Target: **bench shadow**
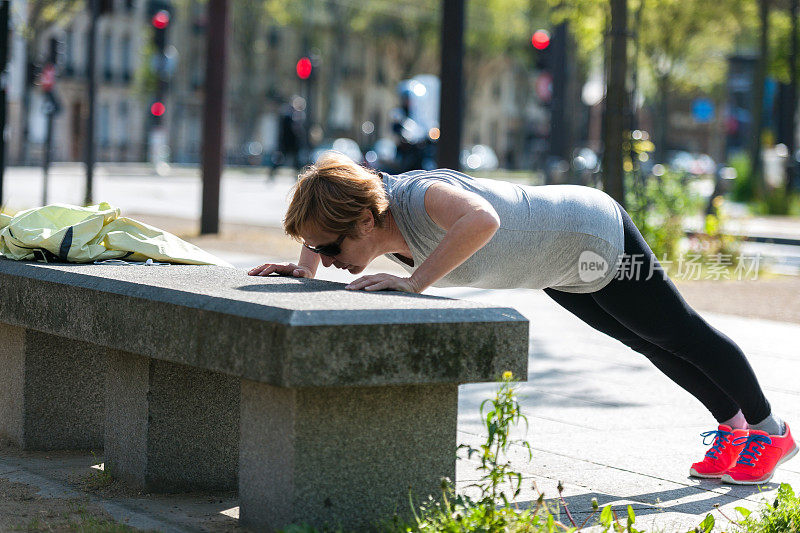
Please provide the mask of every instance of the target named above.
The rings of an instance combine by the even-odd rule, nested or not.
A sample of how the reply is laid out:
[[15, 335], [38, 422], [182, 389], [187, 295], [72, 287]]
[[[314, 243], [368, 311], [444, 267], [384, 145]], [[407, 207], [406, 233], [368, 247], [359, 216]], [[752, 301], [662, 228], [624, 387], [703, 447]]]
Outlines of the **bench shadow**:
[[[779, 487], [779, 483], [766, 483], [758, 485], [720, 485], [718, 481], [710, 480], [697, 480], [698, 484], [675, 489], [624, 496], [598, 492], [594, 492], [564, 497], [564, 501], [579, 526], [592, 512], [591, 499], [596, 498], [600, 509], [610, 504], [622, 523], [626, 524], [627, 506], [631, 505], [637, 517], [670, 512], [698, 516], [698, 522], [706, 515], [714, 511], [715, 505], [724, 506], [765, 491], [775, 490]], [[564, 522], [568, 521], [561, 498], [544, 498], [551, 509], [558, 509]], [[705, 493], [707, 497], [679, 503], [669, 503], [673, 500], [699, 495]], [[518, 502], [520, 510], [535, 508], [537, 501]], [[729, 488], [727, 492], [721, 493], [710, 489]], [[599, 517], [599, 511], [594, 517]], [[727, 513], [732, 518], [737, 518]]]
[[[248, 292], [273, 293], [277, 294], [344, 291], [357, 293], [362, 292], [366, 293], [369, 291], [350, 291], [344, 288], [344, 283], [325, 280], [304, 279], [272, 274], [265, 277], [271, 280], [282, 278], [287, 281], [281, 282], [272, 282], [264, 284], [241, 285], [232, 289]], [[437, 300], [453, 300], [453, 298], [423, 294], [406, 293], [399, 291], [374, 291], [384, 296], [413, 298]], [[77, 268], [85, 267], [94, 263], [76, 263], [53, 261], [45, 263], [34, 261], [17, 261], [22, 264], [43, 265], [56, 265], [60, 267]], [[110, 263], [99, 265], [106, 267], [115, 266], [127, 268], [141, 267], [146, 268], [153, 268], [170, 266], [175, 267], [182, 267], [205, 266], [203, 265], [190, 265], [176, 264], [149, 266], [135, 264]], [[261, 276], [247, 276], [253, 278], [258, 278]], [[273, 290], [272, 287], [278, 287], [278, 290]]]
[[266, 284], [242, 285], [237, 287], [233, 287], [234, 289], [246, 292], [263, 293], [273, 293], [277, 294], [296, 293], [327, 292], [341, 291], [346, 290], [339, 286], [315, 286], [303, 284], [283, 283], [270, 283]]
[[[323, 280], [293, 279], [292, 281], [278, 282], [272, 282], [265, 284], [259, 284], [241, 285], [233, 289], [249, 292], [272, 293], [280, 294], [289, 293], [331, 292], [338, 291], [356, 294], [362, 293], [371, 294], [379, 294], [383, 296], [424, 299], [433, 300], [454, 300], [451, 298], [431, 295], [410, 293], [399, 291], [386, 290], [378, 291], [352, 291], [344, 289], [345, 283]], [[272, 280], [280, 278], [285, 278], [285, 276], [272, 276], [266, 276]]]
[[[571, 355], [557, 353], [544, 342], [537, 338], [535, 328], [531, 333], [528, 350], [528, 368], [527, 381], [519, 383], [518, 396], [525, 410], [535, 406], [537, 412], [549, 408], [593, 408], [604, 411], [612, 409], [648, 406], [648, 402], [620, 395], [609, 395], [608, 390], [596, 381], [596, 376], [615, 371], [617, 367], [616, 363], [603, 361], [600, 357], [592, 364], [566, 369], [558, 363]], [[478, 407], [483, 400], [493, 397], [498, 387], [497, 382], [483, 384], [466, 384], [459, 388], [460, 417], [474, 422], [478, 415]], [[628, 370], [637, 374], [651, 372], [646, 361], [635, 363], [637, 353], [630, 353], [636, 367]], [[628, 350], [620, 343], [621, 350]]]

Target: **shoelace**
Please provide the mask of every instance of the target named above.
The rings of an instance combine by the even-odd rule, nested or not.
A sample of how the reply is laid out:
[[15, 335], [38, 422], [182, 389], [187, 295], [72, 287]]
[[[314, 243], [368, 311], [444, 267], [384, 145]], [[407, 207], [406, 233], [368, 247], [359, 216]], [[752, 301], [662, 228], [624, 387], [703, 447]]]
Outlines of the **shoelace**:
[[[755, 434], [751, 434], [747, 436], [738, 437], [733, 440], [733, 445], [738, 445], [744, 442], [744, 447], [736, 464], [742, 464], [750, 466], [754, 466], [754, 463], [758, 460], [758, 456], [762, 456], [760, 450], [764, 449], [765, 444], [771, 444], [771, 438], [765, 435]], [[751, 448], [751, 444], [756, 444]]]
[[727, 441], [727, 436], [733, 435], [732, 432], [728, 432], [723, 430], [713, 430], [700, 434], [703, 438], [703, 444], [708, 445], [711, 443], [706, 440], [710, 437], [714, 437], [712, 448], [706, 452], [706, 456], [716, 459], [718, 454], [721, 453], [723, 447]]

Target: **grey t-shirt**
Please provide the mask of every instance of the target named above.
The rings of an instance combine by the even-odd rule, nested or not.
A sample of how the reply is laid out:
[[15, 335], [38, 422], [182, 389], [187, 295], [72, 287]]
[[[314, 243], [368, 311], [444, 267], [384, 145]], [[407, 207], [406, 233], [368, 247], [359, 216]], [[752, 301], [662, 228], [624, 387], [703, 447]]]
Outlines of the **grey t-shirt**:
[[433, 285], [438, 287], [463, 286], [486, 288], [553, 288], [564, 292], [587, 293], [600, 290], [614, 277], [624, 249], [623, 220], [617, 203], [603, 191], [587, 186], [567, 185], [525, 186], [502, 181], [476, 178], [452, 170], [439, 169], [428, 171], [413, 171], [398, 175], [380, 174], [389, 198], [389, 208], [412, 254], [414, 266], [410, 266], [393, 254], [386, 255], [412, 273], [432, 253], [447, 232], [431, 221], [424, 207], [425, 192], [432, 183], [443, 182], [480, 195], [493, 206], [500, 218], [500, 227], [490, 241], [462, 264]]

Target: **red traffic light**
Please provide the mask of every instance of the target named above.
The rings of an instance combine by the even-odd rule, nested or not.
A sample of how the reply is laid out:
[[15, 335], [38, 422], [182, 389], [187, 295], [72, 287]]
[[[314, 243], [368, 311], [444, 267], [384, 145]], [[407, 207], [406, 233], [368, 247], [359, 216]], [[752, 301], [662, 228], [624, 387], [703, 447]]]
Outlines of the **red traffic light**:
[[309, 78], [311, 74], [312, 70], [312, 65], [311, 61], [308, 57], [304, 57], [297, 61], [296, 68], [297, 76], [301, 79], [305, 80]]
[[165, 106], [162, 102], [158, 101], [152, 104], [150, 108], [151, 114], [157, 117], [164, 115], [165, 111]]
[[540, 29], [535, 32], [532, 37], [531, 41], [533, 46], [538, 50], [544, 50], [549, 46], [550, 42], [550, 35], [548, 31], [543, 29]]
[[170, 15], [168, 11], [164, 10], [160, 10], [153, 16], [152, 20], [152, 24], [155, 28], [160, 30], [165, 29], [169, 25], [170, 19]]

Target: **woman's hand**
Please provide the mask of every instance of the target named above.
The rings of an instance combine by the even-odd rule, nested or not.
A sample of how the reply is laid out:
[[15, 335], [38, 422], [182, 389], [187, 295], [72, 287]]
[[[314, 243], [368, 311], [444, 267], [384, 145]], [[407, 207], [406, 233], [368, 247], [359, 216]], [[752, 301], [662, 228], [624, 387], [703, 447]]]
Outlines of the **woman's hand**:
[[363, 276], [348, 284], [345, 288], [351, 290], [358, 290], [362, 289], [367, 291], [392, 290], [413, 293], [419, 292], [410, 278], [400, 277], [385, 273]]
[[314, 275], [313, 271], [307, 266], [292, 264], [294, 263], [282, 264], [267, 263], [249, 270], [247, 275], [258, 276], [267, 276], [273, 273], [286, 276], [303, 277], [313, 279]]

